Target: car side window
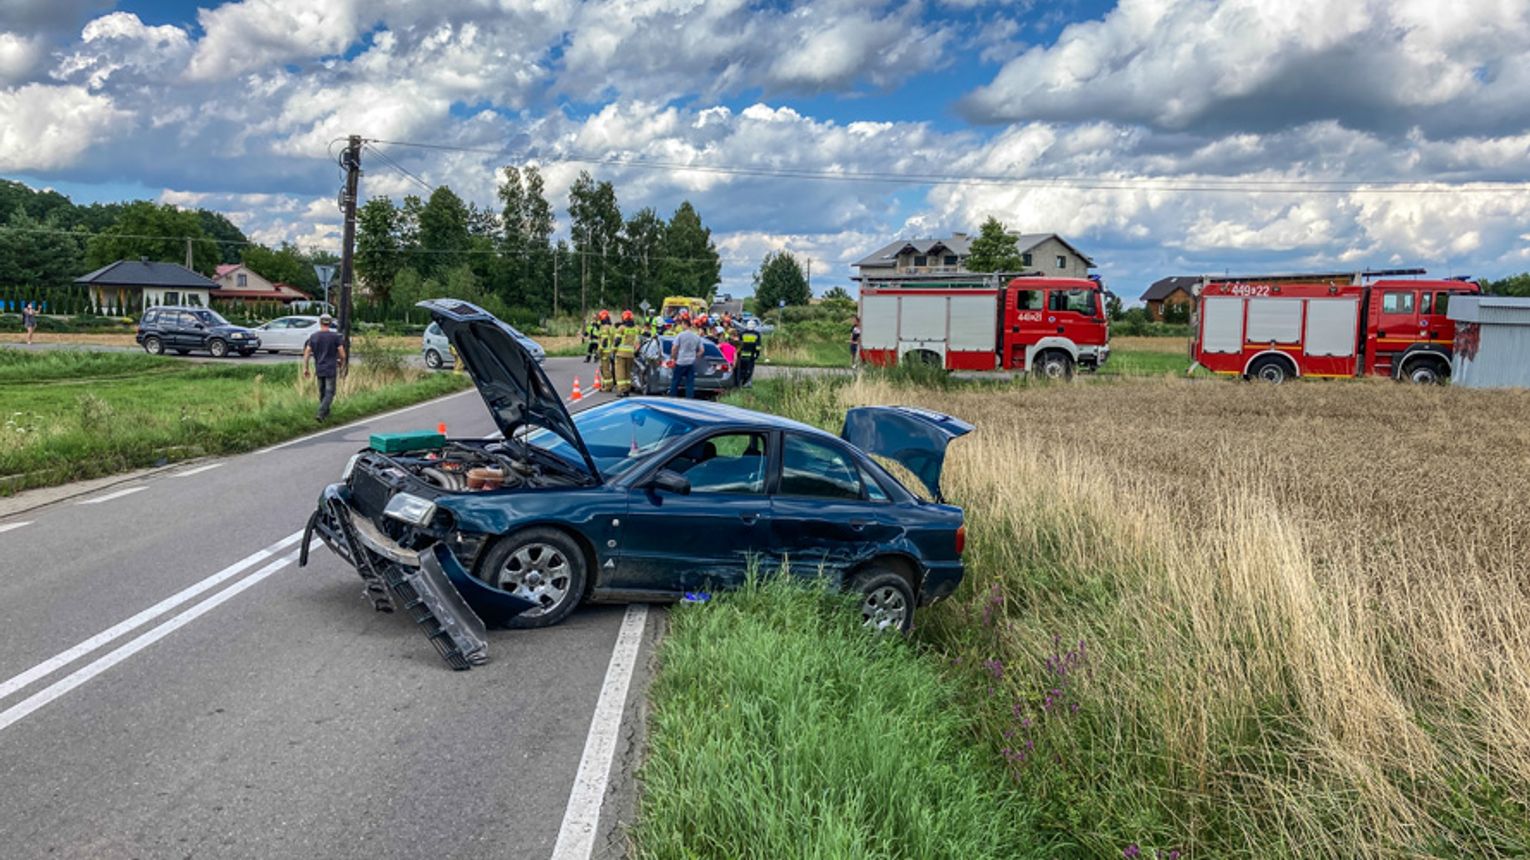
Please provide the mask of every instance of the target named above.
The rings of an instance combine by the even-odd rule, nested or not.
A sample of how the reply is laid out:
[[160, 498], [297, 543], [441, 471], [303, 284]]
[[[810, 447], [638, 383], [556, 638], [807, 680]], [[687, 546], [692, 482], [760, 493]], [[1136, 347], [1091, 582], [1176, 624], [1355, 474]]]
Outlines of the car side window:
[[146, 311], [141, 320], [141, 325], [148, 326], [156, 325], [159, 320], [159, 312], [154, 310]]
[[1051, 305], [1050, 310], [1054, 312], [1074, 312], [1092, 316], [1095, 312], [1094, 292], [1090, 290], [1056, 290], [1051, 293]]
[[290, 328], [300, 329], [304, 329], [312, 327], [316, 324], [316, 320], [306, 319], [293, 319], [289, 321]]
[[193, 314], [186, 312], [179, 312], [176, 321], [181, 328], [195, 328], [199, 321]]
[[1414, 294], [1411, 290], [1406, 292], [1388, 292], [1383, 294], [1382, 314], [1412, 314], [1414, 310]]
[[1038, 290], [1023, 290], [1015, 292], [1015, 310], [1043, 310], [1045, 292]]
[[715, 493], [760, 495], [764, 493], [766, 465], [768, 461], [765, 434], [745, 432], [715, 435], [692, 445], [671, 459], [665, 467], [687, 478], [690, 483], [692, 493]]
[[845, 453], [827, 445], [811, 441], [798, 435], [788, 434], [783, 448], [782, 471], [779, 495], [858, 500], [862, 499], [862, 487], [858, 469]]
[[861, 479], [866, 491], [866, 499], [875, 502], [889, 502], [890, 498], [875, 478], [865, 467], [861, 465], [860, 470]]

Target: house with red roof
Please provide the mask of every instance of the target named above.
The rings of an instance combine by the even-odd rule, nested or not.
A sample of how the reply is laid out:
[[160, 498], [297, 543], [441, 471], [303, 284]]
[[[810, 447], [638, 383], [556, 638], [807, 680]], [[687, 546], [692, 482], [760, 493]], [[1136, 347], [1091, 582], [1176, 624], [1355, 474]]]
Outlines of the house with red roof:
[[294, 287], [281, 283], [274, 283], [240, 263], [218, 265], [212, 280], [217, 285], [211, 291], [211, 299], [253, 302], [278, 302], [289, 305], [293, 301], [309, 299], [308, 295]]

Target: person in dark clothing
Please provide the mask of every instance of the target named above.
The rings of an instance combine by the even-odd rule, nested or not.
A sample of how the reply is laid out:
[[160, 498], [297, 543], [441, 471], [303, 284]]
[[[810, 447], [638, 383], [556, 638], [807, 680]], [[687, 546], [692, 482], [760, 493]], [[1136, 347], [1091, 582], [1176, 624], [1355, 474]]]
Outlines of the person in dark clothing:
[[304, 347], [303, 362], [303, 378], [309, 377], [309, 363], [312, 359], [319, 389], [319, 406], [315, 419], [322, 422], [328, 418], [335, 393], [337, 376], [345, 367], [347, 359], [343, 338], [339, 333], [331, 330], [332, 319], [327, 313], [319, 318], [320, 330], [311, 335]]
[[757, 326], [753, 325], [739, 332], [737, 342], [737, 363], [735, 375], [736, 384], [740, 387], [750, 386], [760, 350], [761, 338]]
[[30, 346], [33, 342], [33, 337], [37, 324], [37, 313], [35, 307], [31, 302], [27, 302], [22, 313], [23, 325], [26, 335], [26, 343]]

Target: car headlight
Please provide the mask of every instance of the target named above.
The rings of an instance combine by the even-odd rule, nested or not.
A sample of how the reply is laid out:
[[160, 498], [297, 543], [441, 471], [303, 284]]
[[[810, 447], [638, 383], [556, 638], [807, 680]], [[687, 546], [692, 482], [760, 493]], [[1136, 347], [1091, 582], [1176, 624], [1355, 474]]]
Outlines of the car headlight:
[[341, 478], [341, 482], [347, 482], [351, 476], [362, 455], [360, 452], [350, 457], [342, 471]]
[[407, 493], [399, 493], [392, 497], [384, 508], [384, 515], [417, 526], [423, 526], [430, 522], [436, 512], [436, 503]]

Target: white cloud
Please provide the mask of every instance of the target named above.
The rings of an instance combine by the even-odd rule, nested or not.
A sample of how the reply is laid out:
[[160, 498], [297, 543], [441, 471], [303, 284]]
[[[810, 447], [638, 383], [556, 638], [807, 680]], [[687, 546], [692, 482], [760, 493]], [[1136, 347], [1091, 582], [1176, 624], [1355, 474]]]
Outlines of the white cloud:
[[45, 42], [40, 38], [9, 32], [0, 32], [0, 86], [20, 82], [30, 74], [39, 64], [45, 54]]
[[104, 137], [113, 124], [125, 118], [108, 98], [90, 93], [81, 87], [29, 84], [10, 90], [0, 90], [0, 170], [19, 171], [47, 170], [69, 165], [91, 145]]

